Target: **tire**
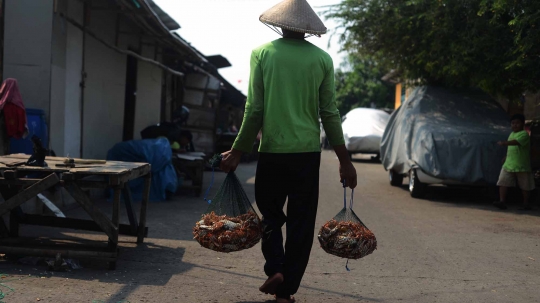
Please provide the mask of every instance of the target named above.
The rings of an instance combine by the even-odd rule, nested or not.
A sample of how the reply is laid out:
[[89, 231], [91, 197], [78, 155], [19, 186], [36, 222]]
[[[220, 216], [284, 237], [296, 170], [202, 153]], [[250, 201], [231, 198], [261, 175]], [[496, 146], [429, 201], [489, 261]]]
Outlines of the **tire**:
[[411, 169], [409, 173], [409, 189], [410, 193], [413, 198], [422, 198], [424, 197], [426, 193], [427, 185], [420, 182], [420, 181], [417, 176], [416, 171], [417, 170]]
[[402, 186], [404, 177], [403, 176], [403, 175], [395, 173], [393, 170], [389, 170], [389, 178], [391, 186], [395, 186], [397, 187]]

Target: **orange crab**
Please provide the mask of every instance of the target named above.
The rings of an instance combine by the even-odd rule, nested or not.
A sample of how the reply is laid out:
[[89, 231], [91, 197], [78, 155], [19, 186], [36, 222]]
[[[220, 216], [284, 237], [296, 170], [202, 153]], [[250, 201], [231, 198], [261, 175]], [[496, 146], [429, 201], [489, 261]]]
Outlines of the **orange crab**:
[[351, 259], [358, 259], [367, 256], [377, 249], [377, 241], [375, 235], [361, 223], [348, 221], [337, 221], [333, 219], [322, 226], [319, 232], [318, 237], [321, 246], [327, 253], [341, 257]]
[[261, 221], [255, 212], [249, 212], [235, 217], [231, 217], [224, 215], [219, 216], [212, 212], [202, 216], [201, 220], [197, 222], [193, 230], [194, 239], [198, 241], [201, 246], [220, 252], [229, 252], [238, 251], [252, 247], [260, 241], [262, 232]]

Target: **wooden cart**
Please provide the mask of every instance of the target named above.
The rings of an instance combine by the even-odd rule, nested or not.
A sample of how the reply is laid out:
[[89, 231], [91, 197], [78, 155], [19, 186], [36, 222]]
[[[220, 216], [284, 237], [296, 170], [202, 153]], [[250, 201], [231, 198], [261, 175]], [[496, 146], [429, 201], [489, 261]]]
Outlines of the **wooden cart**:
[[[75, 158], [75, 167], [60, 167], [66, 158], [46, 157], [47, 167], [31, 167], [23, 165], [30, 156], [24, 155], [0, 156], [0, 192], [6, 201], [0, 205], [0, 216], [10, 212], [9, 230], [0, 217], [0, 233], [3, 237], [0, 241], [0, 253], [56, 257], [59, 253], [62, 257], [71, 258], [89, 258], [107, 261], [110, 269], [115, 269], [118, 253], [118, 240], [119, 234], [137, 237], [137, 243], [142, 243], [147, 234], [146, 217], [151, 181], [151, 166], [146, 163], [136, 163], [108, 161], [104, 164], [78, 164]], [[83, 209], [87, 212], [92, 220], [87, 220], [49, 216], [25, 214], [21, 209], [20, 205], [44, 191], [62, 185]], [[19, 224], [42, 226], [104, 232], [108, 237], [108, 245], [86, 247], [69, 243], [65, 245], [59, 241], [48, 246], [36, 241], [30, 241], [19, 237]], [[112, 219], [96, 206], [84, 190], [93, 188], [102, 189], [112, 189], [114, 193], [112, 204]], [[127, 182], [141, 177], [145, 179], [139, 221], [138, 223], [132, 204], [131, 193]], [[120, 224], [119, 219], [120, 201], [123, 193], [129, 224]]]

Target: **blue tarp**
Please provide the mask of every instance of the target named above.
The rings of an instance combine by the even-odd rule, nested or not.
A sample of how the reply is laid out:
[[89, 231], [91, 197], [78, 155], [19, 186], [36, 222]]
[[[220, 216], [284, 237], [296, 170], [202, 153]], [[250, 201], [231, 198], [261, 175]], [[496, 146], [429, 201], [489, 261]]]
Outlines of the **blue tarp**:
[[[175, 193], [177, 189], [178, 183], [176, 172], [172, 163], [172, 151], [168, 140], [164, 138], [152, 139], [136, 140], [118, 143], [108, 151], [107, 160], [115, 161], [136, 162], [143, 162], [151, 164], [152, 178], [152, 182], [150, 196], [150, 201], [162, 201], [167, 199], [167, 192]], [[129, 182], [129, 184], [134, 201], [138, 201], [142, 199], [142, 194], [144, 183], [144, 179], [140, 178]]]

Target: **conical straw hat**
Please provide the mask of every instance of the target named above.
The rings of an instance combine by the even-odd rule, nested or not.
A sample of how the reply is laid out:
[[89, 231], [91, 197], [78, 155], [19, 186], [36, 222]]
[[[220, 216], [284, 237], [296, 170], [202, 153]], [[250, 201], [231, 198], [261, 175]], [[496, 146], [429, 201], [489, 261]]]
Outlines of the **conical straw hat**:
[[316, 35], [321, 35], [326, 33], [327, 29], [321, 20], [306, 0], [284, 0], [262, 14], [259, 19], [263, 23], [292, 31]]

